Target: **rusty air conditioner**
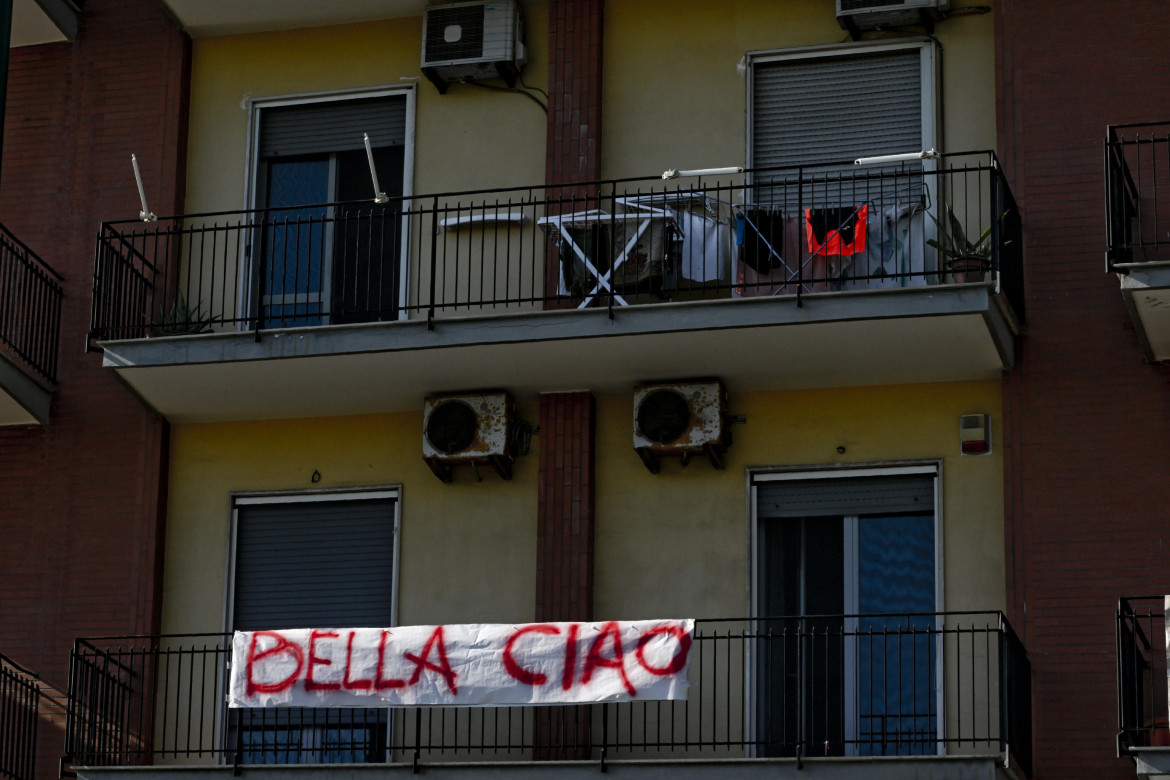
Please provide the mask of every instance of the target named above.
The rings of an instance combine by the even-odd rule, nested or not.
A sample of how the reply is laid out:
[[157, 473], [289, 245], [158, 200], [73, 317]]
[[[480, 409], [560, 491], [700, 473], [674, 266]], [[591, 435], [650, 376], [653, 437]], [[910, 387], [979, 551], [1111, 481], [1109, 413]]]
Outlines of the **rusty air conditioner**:
[[425, 399], [424, 410], [423, 458], [437, 477], [444, 482], [452, 481], [452, 467], [459, 465], [490, 464], [503, 479], [511, 479], [513, 455], [510, 442], [513, 427], [514, 407], [510, 394], [492, 393], [432, 396]]
[[659, 470], [659, 459], [664, 456], [679, 456], [685, 466], [692, 454], [705, 454], [715, 468], [723, 469], [726, 449], [732, 442], [728, 423], [726, 390], [719, 380], [646, 384], [636, 387], [634, 394], [634, 448], [650, 472], [656, 474]]

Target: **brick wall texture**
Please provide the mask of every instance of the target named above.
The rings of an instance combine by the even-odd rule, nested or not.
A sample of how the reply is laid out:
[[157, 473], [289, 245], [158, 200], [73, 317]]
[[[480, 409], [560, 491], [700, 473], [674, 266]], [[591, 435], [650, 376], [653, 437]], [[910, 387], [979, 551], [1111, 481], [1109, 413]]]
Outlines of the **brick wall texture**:
[[537, 578], [535, 620], [540, 621], [588, 621], [593, 619], [594, 545], [595, 503], [594, 499], [595, 401], [589, 392], [545, 394], [541, 396], [540, 413]]
[[1170, 592], [1170, 384], [1167, 369], [1144, 363], [1136, 334], [1123, 306], [1118, 280], [1106, 273], [1103, 144], [1107, 124], [1170, 119], [1170, 21], [1162, 0], [1001, 0], [996, 4], [999, 148], [1023, 218], [1028, 321], [1021, 341], [1020, 360], [1005, 382], [1006, 545], [1010, 618], [1024, 637], [1034, 668], [1035, 778], [1134, 778], [1133, 762], [1115, 757], [1116, 706], [1114, 613], [1119, 596]]
[[604, 0], [551, 0], [549, 4], [549, 109], [547, 139], [546, 182], [552, 184], [592, 181], [600, 177], [602, 104], [601, 95]]
[[[180, 211], [190, 42], [154, 0], [87, 0], [77, 41], [12, 49], [0, 189], [0, 220], [65, 277], [59, 379], [48, 426], [0, 429], [0, 651], [41, 675], [52, 691], [66, 691], [70, 647], [75, 637], [158, 632], [167, 441], [166, 423], [148, 410], [103, 367], [99, 352], [85, 353], [96, 234], [102, 219], [135, 218], [139, 208], [129, 155], [138, 155], [152, 210], [162, 215]], [[41, 724], [38, 777], [55, 777], [63, 745], [60, 723]]]

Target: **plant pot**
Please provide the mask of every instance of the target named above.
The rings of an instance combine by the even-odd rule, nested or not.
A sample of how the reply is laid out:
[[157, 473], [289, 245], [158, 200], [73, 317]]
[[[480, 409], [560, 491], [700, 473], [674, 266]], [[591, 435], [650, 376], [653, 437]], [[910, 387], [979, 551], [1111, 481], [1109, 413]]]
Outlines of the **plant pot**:
[[948, 263], [953, 283], [975, 283], [984, 281], [990, 266], [989, 258], [978, 256], [964, 255], [951, 258]]

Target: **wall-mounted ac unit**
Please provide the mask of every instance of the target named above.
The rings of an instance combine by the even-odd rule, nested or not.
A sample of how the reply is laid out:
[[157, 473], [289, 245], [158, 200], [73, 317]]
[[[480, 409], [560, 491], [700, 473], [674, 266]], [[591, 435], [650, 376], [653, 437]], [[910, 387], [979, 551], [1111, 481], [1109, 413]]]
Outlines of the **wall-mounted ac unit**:
[[513, 87], [526, 58], [526, 52], [522, 40], [522, 23], [517, 0], [475, 0], [467, 2], [455, 2], [432, 5], [425, 10], [421, 63], [423, 74], [444, 94], [449, 83], [500, 78]]
[[514, 413], [513, 401], [507, 393], [486, 393], [482, 394], [450, 395], [428, 397], [424, 403], [423, 457], [437, 477], [444, 482], [452, 481], [452, 466], [490, 464], [503, 479], [511, 479], [512, 454], [510, 444]]
[[923, 25], [932, 31], [934, 22], [949, 10], [951, 0], [836, 0], [838, 24], [856, 37], [858, 31], [912, 25]]
[[726, 390], [718, 379], [686, 382], [645, 384], [635, 388], [633, 441], [635, 449], [651, 473], [658, 473], [660, 456], [680, 456], [685, 464], [692, 454], [706, 454], [715, 468], [723, 468], [725, 452], [731, 441], [726, 408]]

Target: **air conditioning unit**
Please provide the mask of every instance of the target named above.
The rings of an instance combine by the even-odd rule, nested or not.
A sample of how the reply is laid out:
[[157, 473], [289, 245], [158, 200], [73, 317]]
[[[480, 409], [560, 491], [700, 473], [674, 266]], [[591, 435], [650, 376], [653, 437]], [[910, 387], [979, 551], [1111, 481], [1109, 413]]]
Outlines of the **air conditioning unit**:
[[425, 398], [424, 406], [423, 458], [434, 473], [443, 483], [452, 481], [452, 466], [490, 464], [503, 479], [511, 479], [512, 454], [510, 443], [514, 414], [513, 400], [506, 392], [477, 394], [436, 396]]
[[859, 31], [911, 25], [923, 25], [933, 32], [933, 23], [950, 9], [950, 0], [836, 0], [838, 24], [856, 37]]
[[680, 456], [685, 466], [692, 454], [706, 454], [715, 468], [723, 468], [725, 452], [731, 441], [726, 408], [727, 404], [725, 387], [718, 379], [675, 383], [657, 383], [638, 386], [634, 393], [634, 420], [633, 441], [635, 450], [651, 473], [658, 473], [660, 456]]
[[514, 85], [526, 60], [526, 52], [522, 40], [522, 23], [517, 0], [476, 0], [472, 2], [455, 2], [432, 5], [425, 10], [421, 64], [424, 75], [444, 94], [449, 83], [501, 78], [510, 86]]

